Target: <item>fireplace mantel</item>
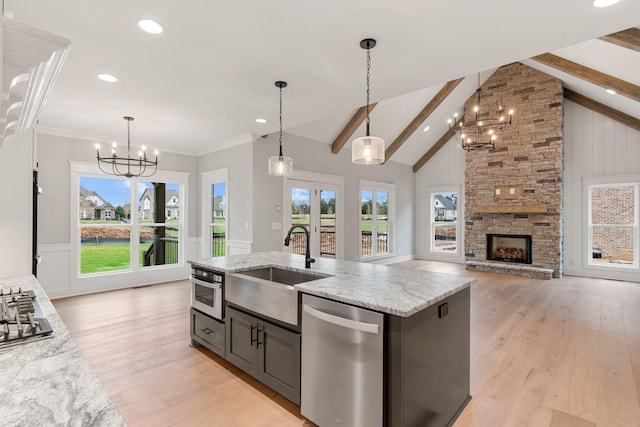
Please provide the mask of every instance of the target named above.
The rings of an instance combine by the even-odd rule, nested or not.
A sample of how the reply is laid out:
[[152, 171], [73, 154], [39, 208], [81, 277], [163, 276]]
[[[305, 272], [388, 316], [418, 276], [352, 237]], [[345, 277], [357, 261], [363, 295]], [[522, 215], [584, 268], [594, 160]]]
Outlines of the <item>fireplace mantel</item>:
[[511, 213], [520, 214], [542, 214], [547, 213], [547, 206], [543, 204], [532, 204], [528, 205], [479, 205], [471, 207], [474, 214], [513, 214]]

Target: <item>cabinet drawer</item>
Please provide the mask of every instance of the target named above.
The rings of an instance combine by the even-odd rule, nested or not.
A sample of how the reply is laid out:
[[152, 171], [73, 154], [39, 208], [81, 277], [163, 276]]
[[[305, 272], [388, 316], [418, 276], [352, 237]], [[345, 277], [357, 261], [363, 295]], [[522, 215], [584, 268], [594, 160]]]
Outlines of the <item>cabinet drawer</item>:
[[225, 350], [225, 324], [202, 313], [191, 308], [191, 330], [192, 338], [216, 353], [222, 357], [226, 357]]

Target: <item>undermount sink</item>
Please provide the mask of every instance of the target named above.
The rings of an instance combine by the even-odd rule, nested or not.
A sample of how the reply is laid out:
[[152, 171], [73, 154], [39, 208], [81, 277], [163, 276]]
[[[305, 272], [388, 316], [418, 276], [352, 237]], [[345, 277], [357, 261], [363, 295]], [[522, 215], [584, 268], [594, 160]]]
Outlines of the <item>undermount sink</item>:
[[269, 281], [287, 285], [293, 285], [320, 279], [329, 276], [315, 273], [309, 273], [301, 271], [285, 269], [276, 267], [264, 267], [240, 272], [239, 274], [241, 274]]
[[329, 277], [330, 275], [288, 269], [270, 266], [252, 269], [228, 274], [225, 280], [225, 300], [238, 306], [277, 320], [293, 325], [299, 325], [299, 297], [298, 292], [293, 285]]

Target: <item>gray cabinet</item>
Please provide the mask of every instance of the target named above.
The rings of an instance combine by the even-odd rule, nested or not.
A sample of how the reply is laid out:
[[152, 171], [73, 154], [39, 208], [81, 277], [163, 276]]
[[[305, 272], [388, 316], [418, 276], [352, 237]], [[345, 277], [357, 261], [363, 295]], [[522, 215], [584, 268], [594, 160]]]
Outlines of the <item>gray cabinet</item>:
[[227, 360], [296, 404], [300, 404], [300, 334], [288, 330], [269, 322], [227, 306], [226, 334]]
[[202, 345], [206, 347], [217, 354], [222, 357], [226, 357], [225, 346], [225, 324], [202, 313], [192, 308], [190, 312], [191, 340], [193, 345]]

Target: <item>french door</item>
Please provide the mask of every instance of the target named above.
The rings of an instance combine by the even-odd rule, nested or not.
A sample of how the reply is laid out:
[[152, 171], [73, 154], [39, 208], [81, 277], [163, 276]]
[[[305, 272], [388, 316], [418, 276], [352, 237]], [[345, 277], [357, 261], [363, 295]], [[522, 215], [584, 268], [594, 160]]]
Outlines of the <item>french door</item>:
[[297, 254], [304, 254], [306, 247], [306, 235], [302, 228], [309, 230], [311, 255], [315, 257], [342, 258], [342, 185], [333, 183], [292, 179], [287, 179], [285, 185], [284, 216], [283, 220], [285, 233], [294, 225], [299, 226], [291, 232], [291, 245], [284, 250]]

